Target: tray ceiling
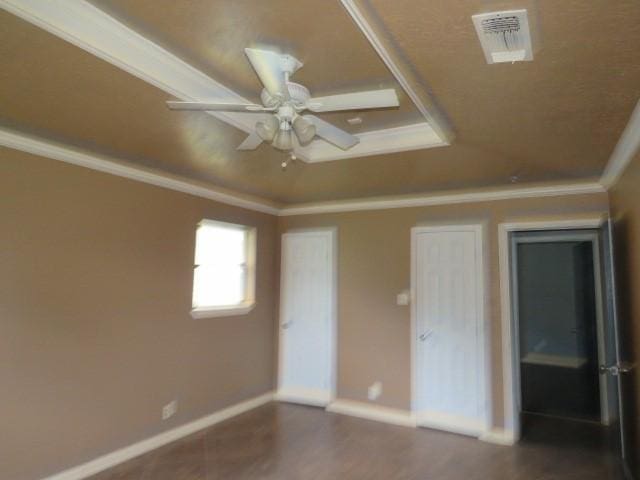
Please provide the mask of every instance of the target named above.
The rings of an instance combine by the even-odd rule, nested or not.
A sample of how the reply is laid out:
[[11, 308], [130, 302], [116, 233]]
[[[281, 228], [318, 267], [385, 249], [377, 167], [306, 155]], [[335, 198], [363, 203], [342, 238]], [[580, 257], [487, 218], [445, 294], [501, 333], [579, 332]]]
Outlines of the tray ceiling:
[[[0, 76], [0, 124], [9, 128], [35, 134], [187, 178], [286, 203], [505, 185], [516, 175], [519, 182], [568, 181], [599, 176], [640, 94], [640, 56], [634, 46], [640, 44], [640, 4], [634, 1], [617, 1], [615, 10], [608, 1], [527, 2], [505, 6], [529, 8], [537, 24], [541, 47], [532, 63], [486, 65], [469, 16], [487, 9], [487, 1], [460, 1], [374, 0], [356, 3], [372, 12], [410, 67], [450, 120], [457, 137], [451, 146], [309, 164], [298, 161], [282, 172], [279, 165], [283, 155], [266, 145], [251, 153], [234, 150], [247, 134], [205, 113], [169, 112], [163, 104], [170, 94], [7, 12], [0, 11], [0, 53], [4, 63]], [[222, 1], [94, 0], [92, 4], [242, 96], [255, 101], [260, 85], [241, 51], [245, 46], [258, 43], [277, 46], [298, 56], [306, 65], [293, 77], [318, 95], [392, 86], [402, 95], [400, 109], [361, 113], [363, 125], [351, 126], [345, 122], [352, 114], [328, 114], [323, 117], [354, 133], [413, 124], [424, 119], [339, 2], [290, 1]]]

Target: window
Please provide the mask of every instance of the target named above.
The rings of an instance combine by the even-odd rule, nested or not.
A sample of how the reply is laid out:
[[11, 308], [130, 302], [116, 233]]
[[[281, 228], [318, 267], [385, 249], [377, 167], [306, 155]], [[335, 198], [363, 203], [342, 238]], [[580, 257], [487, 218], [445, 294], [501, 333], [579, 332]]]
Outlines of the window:
[[195, 250], [192, 311], [191, 315], [195, 318], [246, 314], [254, 307], [256, 233], [254, 228], [209, 220], [202, 220], [197, 227]]

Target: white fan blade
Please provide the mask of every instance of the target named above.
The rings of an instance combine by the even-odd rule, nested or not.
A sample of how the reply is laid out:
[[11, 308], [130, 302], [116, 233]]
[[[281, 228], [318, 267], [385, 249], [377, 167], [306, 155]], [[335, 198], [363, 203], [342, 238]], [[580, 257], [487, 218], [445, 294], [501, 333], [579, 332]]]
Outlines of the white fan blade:
[[237, 147], [237, 150], [253, 150], [257, 148], [263, 141], [257, 133], [253, 132]]
[[272, 96], [286, 99], [290, 98], [288, 89], [286, 83], [285, 74], [282, 68], [281, 54], [269, 51], [249, 48], [245, 48], [245, 52], [251, 64], [265, 88]]
[[348, 110], [355, 110], [392, 107], [399, 106], [399, 101], [395, 89], [385, 89], [381, 90], [376, 90], [350, 93], [321, 97], [315, 97], [308, 100], [307, 104], [307, 108], [314, 112], [322, 112]]
[[272, 110], [261, 105], [255, 104], [222, 103], [218, 102], [197, 102], [175, 101], [167, 101], [166, 103], [169, 109], [174, 110], [187, 110], [198, 111], [202, 110], [207, 111], [226, 111], [253, 112], [268, 111]]
[[316, 128], [316, 135], [326, 140], [336, 146], [344, 150], [348, 150], [360, 142], [358, 138], [313, 115], [303, 115], [304, 119], [311, 122]]

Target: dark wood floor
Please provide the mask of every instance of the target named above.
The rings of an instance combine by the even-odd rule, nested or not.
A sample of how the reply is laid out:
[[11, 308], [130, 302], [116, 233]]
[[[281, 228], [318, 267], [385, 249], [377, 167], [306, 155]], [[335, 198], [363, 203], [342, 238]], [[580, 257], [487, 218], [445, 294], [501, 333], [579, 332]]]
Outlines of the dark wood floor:
[[542, 418], [527, 421], [527, 437], [515, 447], [500, 447], [462, 436], [430, 430], [400, 427], [328, 413], [316, 408], [274, 403], [261, 407], [94, 476], [91, 480], [251, 480], [257, 479], [282, 480], [432, 480], [619, 480], [616, 461], [607, 453], [607, 441], [600, 425], [558, 421]]

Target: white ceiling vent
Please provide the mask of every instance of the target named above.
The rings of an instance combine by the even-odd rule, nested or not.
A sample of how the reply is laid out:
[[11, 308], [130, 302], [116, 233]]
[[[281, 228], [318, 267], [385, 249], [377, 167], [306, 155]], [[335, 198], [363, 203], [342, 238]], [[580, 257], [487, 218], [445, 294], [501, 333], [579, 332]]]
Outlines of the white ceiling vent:
[[488, 64], [505, 62], [528, 61], [533, 60], [532, 45], [526, 9], [478, 14], [471, 16]]

